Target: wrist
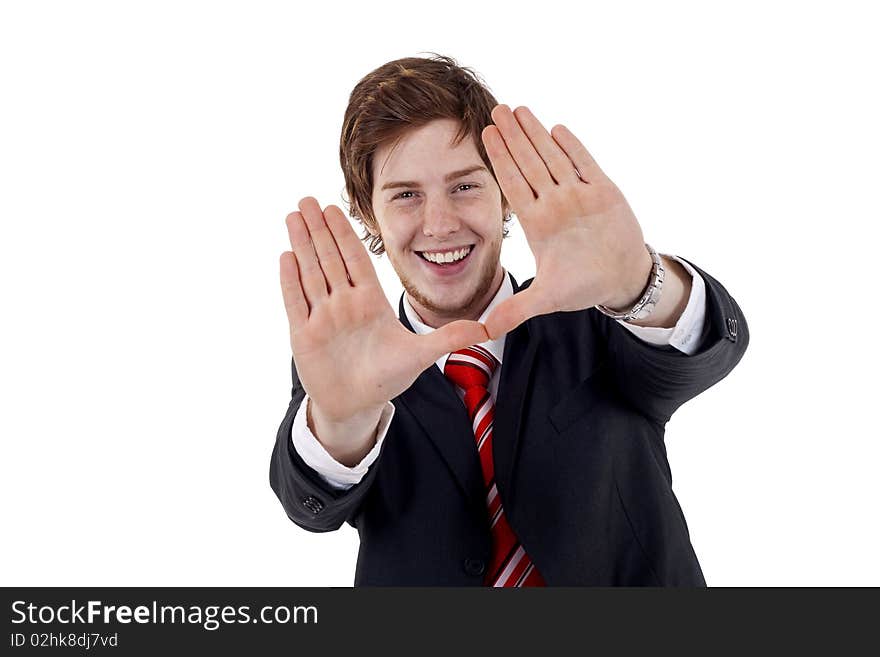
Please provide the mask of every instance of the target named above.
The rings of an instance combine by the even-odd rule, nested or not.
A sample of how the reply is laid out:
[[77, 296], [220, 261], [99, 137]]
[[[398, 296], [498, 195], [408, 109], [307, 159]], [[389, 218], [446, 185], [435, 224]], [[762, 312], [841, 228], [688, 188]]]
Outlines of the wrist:
[[326, 418], [319, 406], [313, 405], [310, 397], [306, 410], [306, 419], [308, 427], [318, 441], [335, 460], [349, 467], [356, 465], [372, 447], [375, 443], [376, 433], [385, 404], [375, 409], [368, 409], [340, 420]]
[[611, 298], [604, 303], [595, 305], [599, 311], [615, 319], [626, 321], [643, 319], [649, 316], [659, 302], [665, 274], [665, 270], [659, 255], [650, 245], [645, 244], [644, 258], [649, 262], [647, 273], [643, 268], [643, 263], [630, 269], [636, 273], [615, 297]]
[[651, 276], [653, 264], [653, 260], [648, 249], [644, 247], [636, 265], [630, 269], [632, 274], [621, 288], [610, 298], [601, 304], [607, 308], [613, 309], [617, 312], [624, 312], [637, 303], [643, 294]]
[[660, 257], [665, 269], [662, 295], [650, 315], [640, 320], [631, 320], [627, 322], [638, 326], [647, 327], [673, 328], [677, 324], [687, 305], [690, 297], [692, 286], [691, 276], [680, 263], [673, 258], [664, 255]]
[[306, 411], [307, 422], [310, 428], [316, 422], [322, 426], [340, 430], [362, 425], [380, 416], [387, 403], [385, 402], [378, 406], [340, 415], [326, 411], [326, 407], [315, 402], [313, 398], [309, 396]]

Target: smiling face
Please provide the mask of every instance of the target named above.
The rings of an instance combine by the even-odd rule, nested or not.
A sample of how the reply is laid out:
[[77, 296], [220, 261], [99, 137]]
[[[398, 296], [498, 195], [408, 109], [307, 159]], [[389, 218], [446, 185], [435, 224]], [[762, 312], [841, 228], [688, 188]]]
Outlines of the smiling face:
[[426, 324], [435, 328], [457, 319], [477, 319], [499, 289], [504, 274], [500, 262], [503, 210], [500, 188], [480, 157], [472, 137], [467, 137], [456, 145], [452, 142], [460, 125], [452, 119], [439, 119], [405, 133], [399, 140], [381, 146], [374, 154], [372, 206], [386, 252], [415, 310]]

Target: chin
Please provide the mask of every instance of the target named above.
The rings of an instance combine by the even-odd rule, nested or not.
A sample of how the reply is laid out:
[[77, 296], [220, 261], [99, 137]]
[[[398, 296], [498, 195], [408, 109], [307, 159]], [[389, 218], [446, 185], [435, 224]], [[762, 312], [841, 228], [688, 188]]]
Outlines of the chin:
[[459, 311], [467, 310], [467, 305], [472, 298], [474, 290], [470, 289], [467, 294], [462, 294], [460, 290], [456, 290], [454, 294], [446, 294], [441, 291], [436, 291], [423, 286], [419, 286], [414, 289], [409, 289], [410, 296], [416, 298], [420, 303], [433, 312], [449, 314]]
[[480, 313], [483, 309], [476, 307], [489, 300], [484, 299], [492, 281], [491, 276], [485, 281], [481, 276], [467, 283], [466, 287], [460, 287], [454, 290], [442, 290], [430, 289], [424, 286], [415, 289], [416, 294], [409, 290], [411, 296], [418, 300], [423, 306], [436, 314], [455, 319]]
[[439, 303], [433, 303], [431, 310], [436, 313], [454, 317], [460, 317], [467, 313], [470, 309], [471, 302], [469, 298], [458, 300], [451, 300]]

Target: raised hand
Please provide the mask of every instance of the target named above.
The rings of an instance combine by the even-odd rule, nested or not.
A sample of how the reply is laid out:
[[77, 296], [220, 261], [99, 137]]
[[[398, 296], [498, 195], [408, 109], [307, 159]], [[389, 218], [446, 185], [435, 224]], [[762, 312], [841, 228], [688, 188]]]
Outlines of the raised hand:
[[340, 209], [332, 205], [322, 210], [313, 197], [300, 200], [299, 211], [291, 213], [286, 220], [292, 249], [279, 257], [282, 294], [289, 321], [291, 346], [298, 375], [315, 408], [319, 408], [325, 421], [340, 424], [378, 409], [408, 388], [420, 374], [445, 353], [488, 340], [483, 325], [474, 321], [461, 320], [450, 323], [426, 335], [413, 334], [399, 322], [382, 290], [367, 251]]
[[496, 307], [485, 322], [488, 335], [495, 339], [531, 317], [552, 312], [580, 310], [601, 304], [614, 308], [622, 308], [635, 302], [647, 282], [652, 264], [639, 224], [620, 190], [606, 177], [582, 143], [565, 126], [557, 125], [549, 133], [527, 108], [519, 107], [513, 113], [507, 105], [498, 105], [491, 111], [494, 124], [483, 129], [482, 138], [500, 186], [521, 224], [536, 261], [536, 276], [530, 287]]

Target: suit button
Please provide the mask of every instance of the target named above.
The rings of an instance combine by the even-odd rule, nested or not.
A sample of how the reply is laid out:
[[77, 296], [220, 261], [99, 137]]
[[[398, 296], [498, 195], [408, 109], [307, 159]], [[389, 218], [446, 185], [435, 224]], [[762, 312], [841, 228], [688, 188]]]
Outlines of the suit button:
[[729, 337], [731, 341], [735, 342], [737, 337], [737, 320], [731, 317], [727, 319], [727, 325]]
[[484, 560], [468, 558], [464, 560], [464, 569], [467, 574], [473, 576], [479, 576], [483, 574], [487, 568]]
[[302, 500], [302, 504], [310, 511], [315, 515], [317, 515], [324, 508], [324, 504], [317, 498], [310, 495]]

